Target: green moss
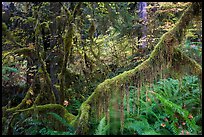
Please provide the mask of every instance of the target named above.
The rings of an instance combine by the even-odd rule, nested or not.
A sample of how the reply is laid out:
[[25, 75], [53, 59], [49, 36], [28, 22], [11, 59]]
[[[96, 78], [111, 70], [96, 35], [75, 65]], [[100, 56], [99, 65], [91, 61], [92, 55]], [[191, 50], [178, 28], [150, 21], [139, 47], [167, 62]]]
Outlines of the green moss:
[[90, 105], [89, 105], [85, 102], [83, 103], [82, 104], [80, 108], [78, 116], [74, 119], [72, 121], [70, 124], [73, 125], [76, 129], [76, 133], [79, 134], [88, 134], [89, 128], [89, 117], [90, 117], [89, 115]]
[[54, 87], [59, 91], [60, 90], [60, 86], [58, 84], [54, 84]]
[[3, 22], [2, 23], [2, 33], [4, 36], [7, 32], [7, 28], [8, 29], [6, 24]]
[[[154, 77], [158, 77], [157, 76], [159, 72], [169, 68], [170, 64], [168, 63], [176, 63], [175, 58], [176, 58], [180, 61], [184, 60], [185, 59], [184, 63], [185, 65], [190, 64], [191, 70], [190, 72], [194, 72], [194, 73], [199, 75], [201, 72], [201, 66], [197, 66], [199, 65], [194, 61], [193, 60], [188, 58], [182, 54], [179, 54], [174, 50], [179, 43], [183, 39], [183, 35], [187, 26], [191, 20], [192, 14], [192, 6], [186, 10], [179, 21], [177, 23], [173, 29], [163, 35], [157, 45], [156, 45], [149, 58], [143, 62], [135, 68], [131, 70], [123, 72], [123, 73], [111, 79], [106, 79], [103, 83], [99, 84], [95, 90], [88, 99], [84, 102], [80, 108], [79, 113], [75, 120], [71, 121], [77, 126], [78, 126], [78, 133], [82, 134], [86, 134], [88, 129], [88, 125], [86, 125], [92, 116], [90, 116], [90, 114], [94, 114], [91, 112], [94, 111], [96, 116], [96, 114], [100, 110], [95, 106], [91, 106], [95, 108], [95, 110], [90, 110], [90, 106], [92, 105], [96, 105], [100, 102], [98, 101], [105, 94], [111, 97], [112, 92], [118, 92], [121, 85], [131, 82], [136, 82], [131, 80], [135, 79], [138, 82], [134, 84], [142, 83], [142, 82], [148, 81], [148, 80], [150, 76], [146, 74], [148, 73], [150, 74]], [[174, 62], [166, 61], [166, 58], [171, 58], [173, 57]], [[114, 96], [113, 94], [111, 98], [113, 99]], [[161, 65], [163, 66], [162, 70], [161, 69]]]
[[[120, 86], [126, 84], [130, 84], [131, 82], [137, 85], [143, 82], [151, 77], [156, 77], [159, 72], [157, 72], [158, 70], [162, 72], [163, 70], [160, 69], [160, 66], [163, 65], [163, 69], [169, 69], [167, 64], [166, 57], [173, 57], [172, 67], [170, 68], [171, 72], [175, 71], [181, 73], [179, 72], [184, 72], [191, 73], [202, 76], [202, 67], [196, 63], [196, 62], [180, 52], [175, 48], [178, 44], [183, 38], [185, 30], [187, 26], [192, 19], [193, 16], [192, 7], [191, 5], [184, 13], [179, 21], [178, 21], [173, 29], [163, 35], [160, 39], [159, 43], [155, 47], [149, 58], [133, 69], [125, 72], [111, 79], [106, 79], [103, 83], [99, 84], [93, 93], [89, 97], [81, 106], [79, 110], [79, 115], [75, 116], [67, 112], [61, 105], [55, 104], [50, 104], [33, 107], [22, 110], [18, 110], [22, 108], [26, 100], [31, 97], [27, 93], [24, 99], [21, 104], [19, 104], [16, 108], [8, 109], [7, 108], [6, 112], [12, 112], [17, 110], [20, 112], [27, 111], [31, 113], [33, 109], [37, 109], [41, 113], [49, 112], [51, 111], [57, 113], [66, 118], [71, 125], [75, 126], [77, 130], [77, 134], [89, 134], [89, 125], [92, 121], [94, 116], [98, 114], [98, 113], [102, 108], [98, 107], [99, 102], [103, 105], [100, 107], [107, 107], [107, 105], [102, 104], [100, 99], [107, 96], [113, 99], [115, 94], [116, 96], [119, 90], [120, 92]], [[69, 53], [70, 46], [72, 46], [72, 30], [70, 34], [70, 32], [66, 34], [66, 39], [64, 39], [66, 53], [64, 57], [64, 65], [66, 62], [66, 58]], [[43, 71], [47, 80], [49, 86], [50, 80], [49, 76], [46, 71], [46, 66], [42, 59], [39, 59], [43, 65]], [[60, 74], [63, 76], [66, 65], [65, 65]], [[60, 84], [62, 90], [65, 85]], [[184, 67], [186, 67], [190, 69], [185, 71]], [[167, 52], [166, 50], [171, 51], [173, 52]], [[101, 119], [96, 119], [97, 122]], [[150, 75], [147, 75], [147, 71]], [[176, 66], [178, 67], [176, 70]]]
[[74, 120], [76, 116], [75, 116], [72, 114], [67, 112], [64, 114], [64, 118], [70, 123]]
[[33, 106], [29, 108], [25, 109], [17, 110], [17, 112], [24, 112], [32, 114], [34, 110], [37, 110], [39, 114], [43, 114], [49, 112], [53, 112], [58, 114], [66, 119], [68, 123], [69, 123], [75, 119], [75, 116], [67, 111], [62, 105], [56, 104], [45, 104], [47, 105], [43, 105]]
[[43, 73], [42, 67], [41, 66], [38, 70], [39, 73]]
[[29, 93], [33, 91], [30, 91], [34, 89], [31, 87], [30, 87], [27, 93], [26, 94], [26, 95], [23, 100], [22, 100], [20, 104], [19, 104], [15, 107], [7, 109], [5, 112], [5, 114], [11, 113], [15, 112], [15, 111], [25, 107], [27, 106], [26, 103], [27, 100], [30, 99], [31, 95], [30, 97], [31, 94]]
[[195, 75], [199, 76], [200, 80], [202, 76], [202, 67], [194, 60], [190, 58], [179, 50], [180, 49], [174, 49], [174, 56], [173, 61], [174, 59], [171, 70], [172, 74], [175, 74], [177, 78], [178, 77], [181, 77], [186, 74]]

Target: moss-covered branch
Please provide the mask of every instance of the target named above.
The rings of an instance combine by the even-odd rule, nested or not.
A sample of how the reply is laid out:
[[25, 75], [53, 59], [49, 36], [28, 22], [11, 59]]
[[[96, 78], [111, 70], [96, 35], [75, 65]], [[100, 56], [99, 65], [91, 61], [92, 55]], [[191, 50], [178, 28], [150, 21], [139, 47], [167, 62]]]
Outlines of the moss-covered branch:
[[21, 102], [21, 103], [16, 106], [17, 107], [8, 108], [10, 109], [5, 109], [3, 112], [3, 116], [5, 116], [16, 111], [17, 110], [27, 107], [26, 102], [31, 96], [30, 92], [33, 92], [30, 90], [33, 90], [32, 85], [28, 90], [24, 98]]
[[[23, 113], [28, 113], [32, 114], [35, 109], [39, 113], [54, 112], [59, 114], [67, 120], [67, 122], [76, 127], [76, 134], [88, 134], [90, 130], [90, 124], [93, 122], [98, 122], [104, 115], [110, 121], [109, 107], [116, 107], [112, 110], [120, 112], [121, 113], [115, 113], [122, 116], [124, 112], [116, 109], [122, 108], [118, 105], [122, 104], [121, 99], [123, 102], [123, 95], [128, 93], [124, 90], [128, 86], [132, 85], [136, 86], [139, 90], [141, 83], [151, 83], [151, 79], [157, 80], [158, 75], [160, 75], [165, 69], [169, 69], [178, 73], [183, 72], [190, 74], [201, 76], [202, 74], [202, 67], [193, 60], [185, 55], [180, 51], [176, 48], [181, 42], [185, 34], [185, 30], [187, 26], [191, 21], [200, 11], [201, 3], [193, 3], [183, 14], [180, 19], [170, 31], [164, 34], [161, 38], [159, 42], [155, 47], [149, 58], [133, 69], [125, 72], [111, 79], [106, 79], [103, 83], [99, 84], [95, 90], [91, 95], [81, 106], [79, 110], [79, 113], [76, 117], [68, 112], [64, 107], [58, 104], [52, 104], [33, 106], [29, 108], [24, 107], [26, 101], [31, 95], [29, 91], [27, 92], [26, 96], [18, 106], [13, 108], [7, 109], [4, 108], [3, 117], [10, 113], [16, 112]], [[64, 100], [64, 76], [68, 59], [72, 45], [73, 33], [73, 27], [70, 21], [69, 26], [64, 41], [64, 50], [65, 52], [61, 72], [59, 76], [60, 84], [60, 89], [61, 105]], [[51, 86], [51, 81], [48, 74], [46, 70], [46, 65], [42, 58], [41, 54], [39, 54], [39, 60], [42, 66], [42, 71], [48, 85]], [[28, 90], [33, 90], [32, 87]], [[119, 102], [120, 104], [114, 104]], [[37, 95], [37, 100], [39, 97]]]
[[58, 114], [67, 120], [68, 124], [69, 123], [73, 120], [74, 120], [75, 116], [67, 111], [62, 105], [56, 104], [47, 104], [45, 105], [41, 105], [35, 106], [29, 107], [31, 108], [17, 110], [17, 112], [26, 112], [28, 115], [28, 113], [32, 114], [34, 110], [38, 112], [40, 114], [44, 114], [49, 112], [53, 112]]
[[28, 56], [29, 55], [34, 52], [34, 49], [29, 47], [24, 47], [26, 48], [22, 48], [14, 50], [7, 52], [4, 54], [3, 55], [3, 56], [2, 60], [6, 58], [4, 57], [6, 57], [11, 54], [19, 54], [19, 55], [23, 54]]
[[[125, 72], [111, 79], [106, 79], [103, 83], [99, 84], [95, 90], [89, 98], [81, 105], [78, 116], [71, 122], [77, 129], [77, 134], [88, 134], [90, 125], [89, 123], [93, 122], [93, 117], [98, 118], [98, 122], [102, 116], [107, 115], [106, 113], [108, 108], [111, 104], [106, 105], [102, 102], [112, 102], [109, 100], [106, 98], [115, 99], [117, 98], [113, 97], [118, 94], [122, 87], [132, 84], [138, 87], [142, 83], [153, 82], [149, 79], [157, 79], [158, 75], [162, 74], [164, 70], [172, 69], [171, 70], [175, 69], [175, 66], [179, 66], [177, 71], [187, 71], [181, 66], [187, 66], [191, 69], [187, 73], [198, 75], [202, 75], [201, 68], [196, 62], [180, 52], [176, 48], [180, 43], [184, 37], [185, 33], [185, 29], [186, 29], [188, 25], [199, 11], [201, 6], [200, 3], [193, 3], [183, 14], [180, 19], [172, 29], [168, 32], [163, 35], [158, 43], [155, 47], [149, 58], [133, 69]], [[120, 101], [119, 99], [114, 102]], [[125, 90], [123, 94], [126, 94]], [[95, 115], [99, 114], [99, 117]], [[183, 61], [183, 63], [180, 62]]]

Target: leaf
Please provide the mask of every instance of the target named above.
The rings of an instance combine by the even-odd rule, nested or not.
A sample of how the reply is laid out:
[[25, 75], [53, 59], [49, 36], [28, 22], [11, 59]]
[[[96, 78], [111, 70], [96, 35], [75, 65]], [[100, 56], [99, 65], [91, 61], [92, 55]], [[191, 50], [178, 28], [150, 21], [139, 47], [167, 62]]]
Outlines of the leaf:
[[6, 71], [13, 72], [18, 72], [18, 69], [17, 68], [9, 67], [2, 67], [2, 71], [4, 68]]
[[34, 94], [33, 90], [29, 90], [29, 92], [31, 95], [35, 95]]
[[29, 98], [27, 101], [26, 99], [26, 104], [31, 105], [32, 103], [32, 102]]
[[95, 135], [106, 135], [106, 131], [107, 129], [105, 117], [103, 117], [100, 121], [100, 123], [99, 123], [97, 128], [95, 132]]

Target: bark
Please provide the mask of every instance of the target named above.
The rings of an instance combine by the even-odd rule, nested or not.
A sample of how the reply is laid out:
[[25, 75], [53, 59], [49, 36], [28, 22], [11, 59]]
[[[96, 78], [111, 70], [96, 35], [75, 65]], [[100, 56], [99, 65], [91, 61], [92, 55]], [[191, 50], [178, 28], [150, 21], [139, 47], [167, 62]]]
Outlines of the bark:
[[65, 83], [65, 77], [64, 77], [66, 70], [68, 60], [70, 53], [70, 51], [73, 45], [72, 46], [73, 34], [73, 28], [72, 24], [70, 24], [65, 38], [64, 41], [64, 52], [65, 52], [62, 65], [61, 71], [59, 75], [60, 87], [60, 104], [64, 104], [63, 103], [65, 99], [65, 95], [64, 91], [65, 85], [64, 87]]
[[147, 33], [147, 28], [146, 24], [147, 20], [147, 13], [146, 9], [147, 5], [147, 2], [139, 2], [139, 17], [141, 18], [143, 26], [142, 31], [142, 39], [145, 41], [142, 41], [142, 48], [145, 48], [147, 45], [146, 39]]

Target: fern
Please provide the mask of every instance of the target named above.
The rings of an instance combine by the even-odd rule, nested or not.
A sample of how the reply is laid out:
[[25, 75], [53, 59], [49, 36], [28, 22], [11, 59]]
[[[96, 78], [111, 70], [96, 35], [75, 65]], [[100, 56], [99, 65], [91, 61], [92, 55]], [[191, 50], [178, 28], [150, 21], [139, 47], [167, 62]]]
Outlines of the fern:
[[199, 128], [196, 124], [194, 119], [190, 120], [188, 118], [189, 113], [188, 111], [181, 108], [182, 107], [166, 99], [157, 93], [155, 93], [155, 96], [166, 106], [173, 110], [172, 112], [177, 112], [183, 116], [183, 117], [186, 121], [189, 126], [188, 126], [192, 132], [195, 131], [197, 131]]
[[2, 74], [6, 74], [8, 72], [18, 72], [18, 69], [16, 68], [4, 66], [2, 66]]
[[14, 72], [17, 73], [18, 71], [18, 69], [16, 68], [4, 66], [2, 66], [2, 80], [8, 81], [9, 79], [8, 75], [7, 77], [8, 73]]
[[68, 124], [67, 120], [62, 117], [59, 115], [53, 112], [48, 112], [50, 113], [46, 113], [51, 115], [59, 121], [62, 123], [60, 124], [62, 124], [67, 127], [68, 127], [68, 129], [72, 132], [74, 132], [74, 128], [69, 124]]
[[106, 120], [104, 116], [100, 121], [100, 123], [98, 125], [94, 135], [106, 135], [108, 129], [110, 128], [109, 123], [107, 126], [106, 124]]
[[[147, 89], [144, 85], [141, 89], [140, 108], [140, 115], [136, 115], [140, 120], [142, 119], [143, 123], [134, 119], [126, 123], [126, 131], [131, 133], [136, 132], [141, 135], [142, 134], [153, 134], [154, 131], [164, 135], [174, 134], [176, 135], [180, 134], [182, 128], [178, 128], [181, 124], [182, 121], [186, 122], [186, 126], [183, 128], [187, 130], [192, 133], [199, 133], [201, 129], [196, 123], [196, 122], [200, 124], [198, 120], [201, 120], [199, 108], [201, 103], [200, 98], [201, 93], [200, 92], [198, 78], [193, 76], [185, 76], [181, 81], [170, 78], [161, 80], [153, 85], [153, 89]], [[130, 100], [129, 98], [130, 105], [130, 109], [135, 104], [134, 95], [136, 88], [135, 86], [130, 86]], [[153, 90], [156, 94], [145, 93], [149, 90]], [[194, 118], [190, 119], [188, 118], [189, 114], [193, 114]], [[184, 103], [187, 107], [187, 109], [182, 109]], [[175, 113], [177, 113], [182, 117], [175, 117]], [[145, 101], [147, 96], [148, 96], [149, 101]], [[137, 112], [132, 113], [133, 117]], [[161, 126], [162, 123], [165, 126]], [[126, 102], [126, 98], [124, 101]], [[129, 116], [131, 115], [126, 115]], [[148, 128], [151, 127], [153, 128]]]
[[25, 115], [21, 114], [14, 120], [16, 121], [17, 119], [17, 121], [13, 126], [13, 134], [16, 135], [34, 135], [38, 134], [40, 129], [43, 127], [44, 127], [44, 126], [43, 122], [36, 119], [33, 119], [33, 117], [25, 117]]
[[66, 132], [56, 131], [50, 128], [50, 125], [52, 125], [54, 126], [52, 122], [47, 119], [40, 120], [36, 119], [33, 118], [36, 116], [29, 117], [25, 117], [25, 115], [21, 114], [16, 118], [17, 122], [14, 124], [13, 129], [13, 134], [16, 135], [35, 135], [39, 134], [46, 135], [73, 135], [74, 133], [74, 128], [68, 124], [66, 120], [64, 118], [57, 114], [52, 112], [49, 112], [48, 115], [51, 115], [56, 119], [62, 123], [60, 124], [62, 124], [68, 128], [68, 130]]
[[132, 134], [136, 132], [137, 134], [142, 135], [151, 135], [149, 134], [153, 135], [157, 135], [160, 133], [158, 133], [152, 128], [151, 127], [147, 121], [148, 120], [144, 118], [140, 121], [138, 121], [132, 118], [127, 118], [125, 123], [125, 127], [124, 128], [130, 132], [132, 131]]
[[49, 128], [43, 128], [39, 131], [41, 135], [75, 135], [71, 132], [68, 132], [56, 131]]

